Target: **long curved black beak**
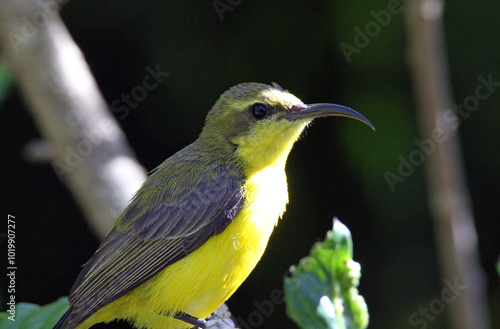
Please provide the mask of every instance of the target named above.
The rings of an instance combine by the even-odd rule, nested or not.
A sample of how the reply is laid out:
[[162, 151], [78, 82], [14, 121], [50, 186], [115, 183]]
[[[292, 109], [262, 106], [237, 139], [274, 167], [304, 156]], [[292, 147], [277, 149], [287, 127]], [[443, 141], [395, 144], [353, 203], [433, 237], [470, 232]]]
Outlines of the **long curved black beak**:
[[366, 124], [375, 130], [374, 126], [363, 115], [356, 111], [350, 108], [340, 105], [336, 104], [322, 103], [316, 104], [309, 104], [311, 105], [304, 104], [294, 105], [289, 112], [281, 117], [281, 119], [285, 119], [291, 121], [302, 119], [310, 119], [310, 120], [321, 117], [334, 116], [342, 116], [352, 118], [362, 122]]

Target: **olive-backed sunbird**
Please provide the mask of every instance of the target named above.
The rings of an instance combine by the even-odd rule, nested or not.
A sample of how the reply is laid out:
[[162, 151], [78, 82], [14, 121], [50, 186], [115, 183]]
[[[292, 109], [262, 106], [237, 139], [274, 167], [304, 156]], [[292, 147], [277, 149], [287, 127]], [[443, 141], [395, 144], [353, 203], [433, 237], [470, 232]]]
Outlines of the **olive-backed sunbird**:
[[73, 285], [69, 297], [70, 308], [53, 329], [88, 328], [97, 323], [123, 319], [137, 328], [155, 329], [205, 327], [204, 320], [232, 295], [253, 269], [262, 256], [274, 227], [284, 212], [288, 199], [285, 165], [288, 154], [306, 126], [316, 117], [343, 116], [360, 120], [373, 128], [372, 124], [358, 112], [340, 105], [323, 103], [308, 105], [276, 84], [242, 83], [223, 93], [208, 114], [202, 131], [198, 139], [160, 164], [147, 179], [118, 219], [91, 259], [87, 262]]

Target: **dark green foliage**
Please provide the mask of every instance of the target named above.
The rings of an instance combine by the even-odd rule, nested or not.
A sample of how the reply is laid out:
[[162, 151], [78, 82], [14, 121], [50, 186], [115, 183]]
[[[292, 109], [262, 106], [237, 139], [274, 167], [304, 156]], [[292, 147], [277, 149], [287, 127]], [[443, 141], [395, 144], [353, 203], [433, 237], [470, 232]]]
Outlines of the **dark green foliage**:
[[11, 77], [10, 73], [2, 62], [0, 62], [0, 103], [4, 100], [11, 85]]

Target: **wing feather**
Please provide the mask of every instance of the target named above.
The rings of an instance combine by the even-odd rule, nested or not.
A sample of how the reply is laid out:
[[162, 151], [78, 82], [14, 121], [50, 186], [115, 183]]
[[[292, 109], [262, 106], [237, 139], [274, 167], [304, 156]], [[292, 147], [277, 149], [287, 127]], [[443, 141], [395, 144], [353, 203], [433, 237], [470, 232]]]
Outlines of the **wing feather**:
[[162, 270], [169, 265], [181, 259], [197, 249], [212, 236], [219, 234], [230, 224], [237, 214], [243, 203], [242, 188], [243, 177], [240, 170], [234, 165], [212, 162], [201, 171], [195, 162], [191, 165], [175, 166], [172, 175], [164, 175], [161, 167], [172, 166], [171, 157], [146, 181], [91, 259], [86, 264], [76, 281], [70, 293], [69, 300], [73, 308], [69, 323], [79, 324], [99, 309], [124, 295]]

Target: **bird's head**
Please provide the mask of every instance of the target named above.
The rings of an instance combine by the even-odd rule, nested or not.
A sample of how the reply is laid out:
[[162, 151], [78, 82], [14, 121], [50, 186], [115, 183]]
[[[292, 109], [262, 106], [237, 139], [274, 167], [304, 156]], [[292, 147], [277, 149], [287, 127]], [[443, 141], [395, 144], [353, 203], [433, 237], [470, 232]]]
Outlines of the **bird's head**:
[[373, 129], [373, 125], [361, 114], [349, 108], [334, 104], [304, 104], [299, 98], [284, 90], [276, 84], [272, 86], [258, 83], [241, 83], [224, 92], [208, 114], [204, 128], [200, 138], [225, 153], [232, 153], [236, 160], [241, 163], [246, 170], [257, 171], [269, 166], [284, 166], [287, 157], [294, 143], [299, 137], [304, 128], [315, 118], [330, 116], [344, 116], [362, 121]]

